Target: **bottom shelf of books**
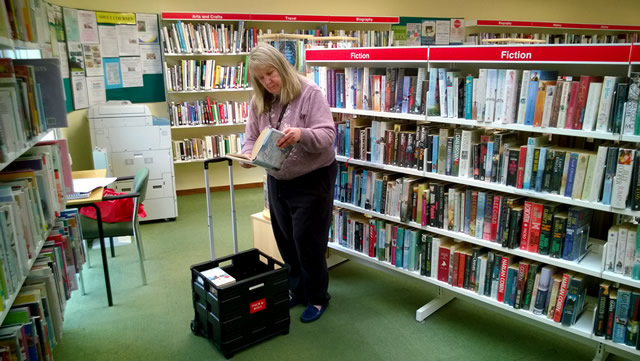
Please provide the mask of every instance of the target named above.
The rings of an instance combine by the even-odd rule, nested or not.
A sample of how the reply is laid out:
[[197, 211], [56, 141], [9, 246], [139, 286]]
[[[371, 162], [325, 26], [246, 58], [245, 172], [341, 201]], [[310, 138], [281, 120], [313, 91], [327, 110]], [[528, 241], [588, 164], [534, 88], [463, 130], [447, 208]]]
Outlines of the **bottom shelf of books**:
[[[575, 259], [562, 258], [563, 248], [568, 246], [566, 240], [557, 251], [544, 254], [520, 247], [520, 233], [505, 231], [505, 247], [489, 235], [484, 238], [482, 228], [491, 229], [491, 223], [479, 222], [469, 230], [468, 223], [475, 223], [467, 220], [466, 233], [429, 225], [429, 221], [419, 223], [396, 216], [376, 212], [347, 203], [335, 201], [334, 217], [329, 247], [350, 258], [373, 267], [414, 277], [436, 286], [448, 295], [479, 303], [495, 311], [507, 314], [589, 344], [604, 346], [605, 351], [633, 358], [640, 356], [640, 351], [636, 350], [638, 333], [638, 313], [640, 309], [640, 290], [603, 280], [604, 250], [603, 242], [589, 239], [587, 248]], [[605, 286], [610, 287], [606, 292], [601, 289]], [[508, 242], [516, 237], [518, 242]], [[465, 224], [459, 228], [465, 231]]]

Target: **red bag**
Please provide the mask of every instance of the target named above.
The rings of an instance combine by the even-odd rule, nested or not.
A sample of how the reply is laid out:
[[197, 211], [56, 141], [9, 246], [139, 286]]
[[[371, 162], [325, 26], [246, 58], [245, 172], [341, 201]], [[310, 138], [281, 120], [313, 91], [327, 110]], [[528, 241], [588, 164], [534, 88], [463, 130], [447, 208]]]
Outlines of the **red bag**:
[[[100, 210], [103, 222], [111, 223], [120, 222], [131, 222], [134, 208], [134, 202], [133, 198], [124, 198], [122, 199], [102, 201], [96, 203]], [[95, 220], [96, 218], [96, 210], [92, 207], [84, 207], [80, 209], [80, 214]], [[128, 193], [118, 193], [109, 188], [104, 188], [103, 197], [119, 195], [125, 195]], [[138, 216], [141, 218], [147, 217], [142, 203], [138, 210]]]

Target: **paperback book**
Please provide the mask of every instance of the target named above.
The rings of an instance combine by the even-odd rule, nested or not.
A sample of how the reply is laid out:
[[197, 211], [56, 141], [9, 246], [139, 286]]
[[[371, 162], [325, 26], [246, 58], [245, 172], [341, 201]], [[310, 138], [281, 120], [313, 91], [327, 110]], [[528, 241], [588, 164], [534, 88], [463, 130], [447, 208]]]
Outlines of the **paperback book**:
[[249, 158], [247, 158], [243, 155], [235, 153], [228, 153], [226, 157], [237, 161], [252, 165], [263, 167], [267, 169], [279, 170], [282, 166], [287, 157], [292, 150], [292, 146], [281, 149], [277, 146], [278, 141], [286, 134], [274, 128], [265, 128], [261, 133], [254, 144], [252, 152]]

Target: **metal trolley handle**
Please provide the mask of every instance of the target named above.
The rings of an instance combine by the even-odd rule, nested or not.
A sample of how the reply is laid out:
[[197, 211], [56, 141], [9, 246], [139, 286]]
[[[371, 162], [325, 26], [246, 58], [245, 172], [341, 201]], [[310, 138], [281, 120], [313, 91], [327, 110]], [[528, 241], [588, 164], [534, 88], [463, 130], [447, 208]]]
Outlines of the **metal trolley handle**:
[[231, 159], [224, 157], [217, 157], [215, 158], [204, 160], [204, 168], [205, 186], [207, 209], [209, 234], [210, 252], [211, 260], [215, 260], [214, 236], [213, 229], [210, 194], [209, 177], [209, 163], [217, 163], [227, 161], [228, 163], [229, 182], [230, 190], [231, 212], [232, 225], [233, 247], [234, 254], [238, 253], [237, 231], [236, 224], [236, 217], [233, 181], [233, 173], [232, 168], [233, 162]]

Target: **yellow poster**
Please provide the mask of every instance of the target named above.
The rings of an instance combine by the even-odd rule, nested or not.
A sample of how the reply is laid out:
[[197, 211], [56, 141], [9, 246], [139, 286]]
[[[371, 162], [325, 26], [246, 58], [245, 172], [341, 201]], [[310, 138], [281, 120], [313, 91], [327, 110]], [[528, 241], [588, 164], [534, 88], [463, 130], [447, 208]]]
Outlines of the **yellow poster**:
[[134, 13], [125, 13], [103, 12], [96, 12], [97, 23], [106, 24], [136, 24], [136, 18]]

